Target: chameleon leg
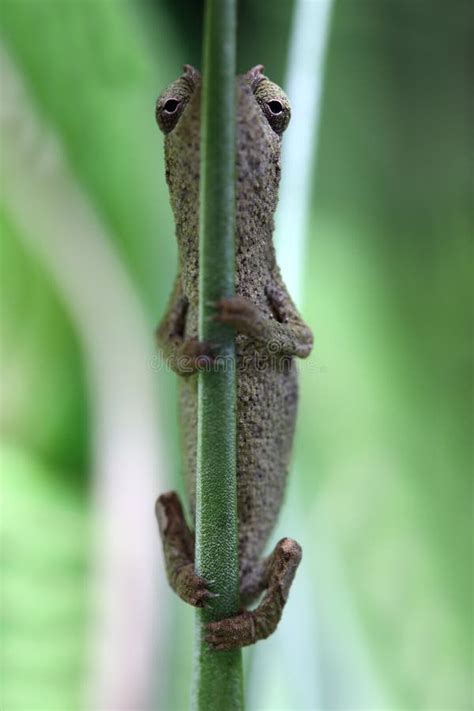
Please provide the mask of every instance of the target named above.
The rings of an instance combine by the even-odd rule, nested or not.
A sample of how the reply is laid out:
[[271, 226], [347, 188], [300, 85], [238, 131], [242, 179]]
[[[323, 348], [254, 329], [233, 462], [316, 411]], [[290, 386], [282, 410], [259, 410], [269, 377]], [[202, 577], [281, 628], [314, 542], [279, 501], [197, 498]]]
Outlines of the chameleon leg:
[[281, 312], [272, 299], [270, 303], [275, 314], [274, 318], [267, 318], [258, 306], [248, 299], [239, 295], [225, 298], [217, 302], [215, 320], [225, 323], [235, 328], [237, 332], [242, 333], [254, 340], [257, 345], [266, 349], [271, 346], [269, 353], [290, 356], [307, 357], [311, 351], [313, 343], [313, 337], [310, 330], [295, 311], [290, 312], [293, 318], [289, 316], [287, 311]]
[[254, 602], [268, 586], [268, 574], [273, 556], [273, 554], [266, 558], [261, 560], [248, 571], [241, 575], [240, 586], [240, 601], [242, 606], [246, 607]]
[[176, 492], [169, 492], [158, 497], [155, 509], [162, 542], [167, 576], [170, 586], [184, 601], [196, 607], [203, 607], [215, 594], [209, 591], [207, 587], [207, 581], [197, 575], [194, 569], [194, 538], [186, 522], [182, 506]]
[[181, 277], [179, 275], [176, 280], [167, 311], [156, 331], [157, 342], [163, 352], [166, 363], [173, 371], [182, 376], [189, 376], [201, 370], [205, 370], [211, 366], [214, 358], [214, 350], [211, 344], [190, 338], [184, 338], [189, 303], [182, 291]]
[[237, 616], [208, 624], [207, 629], [206, 641], [216, 650], [228, 650], [252, 644], [261, 639], [268, 637], [276, 628], [281, 617], [295, 573], [301, 559], [302, 551], [298, 543], [292, 539], [284, 538], [279, 541], [268, 561], [268, 575], [266, 592], [261, 602], [255, 610], [243, 612]]

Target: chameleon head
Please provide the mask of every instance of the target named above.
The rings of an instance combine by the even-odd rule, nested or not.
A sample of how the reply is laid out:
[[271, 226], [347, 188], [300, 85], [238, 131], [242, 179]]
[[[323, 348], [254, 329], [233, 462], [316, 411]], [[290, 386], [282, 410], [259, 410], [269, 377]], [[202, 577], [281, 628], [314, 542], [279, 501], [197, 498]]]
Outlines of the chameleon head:
[[[263, 73], [263, 65], [258, 65], [236, 78], [236, 169], [237, 201], [246, 201], [242, 206], [247, 214], [253, 213], [265, 222], [271, 222], [276, 205], [280, 170], [280, 158], [281, 136], [288, 125], [291, 114], [288, 98], [279, 86], [270, 81]], [[160, 95], [157, 101], [155, 114], [158, 125], [165, 135], [165, 149], [166, 179], [169, 187], [172, 206], [178, 224], [186, 221], [191, 232], [199, 199], [201, 78], [200, 73], [189, 65], [185, 65], [183, 74]]]
[[[238, 83], [248, 85], [270, 126], [277, 135], [281, 135], [288, 125], [291, 115], [290, 105], [287, 96], [279, 86], [269, 80], [263, 73], [264, 65], [257, 65], [236, 79]], [[187, 63], [183, 68], [183, 74], [166, 89], [158, 98], [156, 103], [155, 114], [158, 125], [164, 134], [169, 134], [174, 130], [195, 92], [200, 88], [201, 80], [200, 72]]]

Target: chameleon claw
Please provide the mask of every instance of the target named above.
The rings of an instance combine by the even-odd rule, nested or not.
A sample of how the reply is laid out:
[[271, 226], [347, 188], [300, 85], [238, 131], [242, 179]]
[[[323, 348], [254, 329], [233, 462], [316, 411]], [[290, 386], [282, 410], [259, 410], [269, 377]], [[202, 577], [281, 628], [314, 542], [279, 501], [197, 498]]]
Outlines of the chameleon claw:
[[214, 598], [216, 594], [209, 590], [209, 582], [204, 578], [195, 573], [194, 567], [191, 563], [185, 565], [177, 571], [174, 581], [174, 588], [180, 597], [186, 602], [194, 607], [203, 608], [210, 600]]

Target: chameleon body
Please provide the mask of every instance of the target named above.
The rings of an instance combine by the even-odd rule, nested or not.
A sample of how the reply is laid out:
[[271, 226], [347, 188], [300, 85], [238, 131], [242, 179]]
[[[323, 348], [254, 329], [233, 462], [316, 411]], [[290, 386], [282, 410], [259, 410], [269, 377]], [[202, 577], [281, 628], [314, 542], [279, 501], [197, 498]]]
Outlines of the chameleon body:
[[[259, 65], [236, 79], [236, 295], [216, 303], [216, 318], [234, 327], [236, 335], [237, 399], [237, 479], [241, 600], [246, 605], [265, 593], [257, 609], [208, 625], [208, 643], [218, 649], [229, 649], [250, 644], [271, 634], [278, 623], [301, 555], [301, 547], [292, 539], [282, 539], [267, 560], [260, 557], [278, 516], [283, 497], [295, 425], [297, 401], [297, 374], [293, 359], [310, 355], [313, 335], [299, 315], [285, 287], [276, 261], [272, 238], [279, 186], [281, 136], [290, 118], [289, 102], [283, 91], [264, 76]], [[198, 341], [198, 321], [200, 114], [201, 80], [198, 72], [187, 64], [182, 75], [157, 99], [156, 118], [165, 135], [166, 174], [176, 226], [179, 256], [179, 269], [168, 309], [157, 331], [158, 340], [171, 366], [180, 376], [180, 404], [184, 451], [186, 488], [193, 517], [195, 510], [195, 486], [197, 431], [197, 370], [211, 363], [216, 351], [212, 345]], [[194, 572], [194, 541], [175, 492], [161, 495], [156, 506], [169, 582], [182, 599], [196, 606], [204, 606], [212, 597], [209, 585]]]

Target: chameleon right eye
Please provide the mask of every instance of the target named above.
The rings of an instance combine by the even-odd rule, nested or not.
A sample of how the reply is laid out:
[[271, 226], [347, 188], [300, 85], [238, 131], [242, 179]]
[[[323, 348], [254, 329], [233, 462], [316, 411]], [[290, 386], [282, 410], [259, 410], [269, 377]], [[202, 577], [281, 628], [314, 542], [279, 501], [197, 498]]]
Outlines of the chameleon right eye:
[[156, 103], [155, 114], [156, 120], [161, 131], [166, 134], [170, 133], [175, 127], [179, 119], [200, 82], [200, 73], [190, 65], [185, 65], [183, 69], [183, 74], [168, 87], [158, 98]]
[[173, 97], [165, 99], [158, 99], [156, 106], [155, 116], [159, 127], [165, 134], [169, 133], [173, 130], [177, 123], [187, 102], [179, 98]]

